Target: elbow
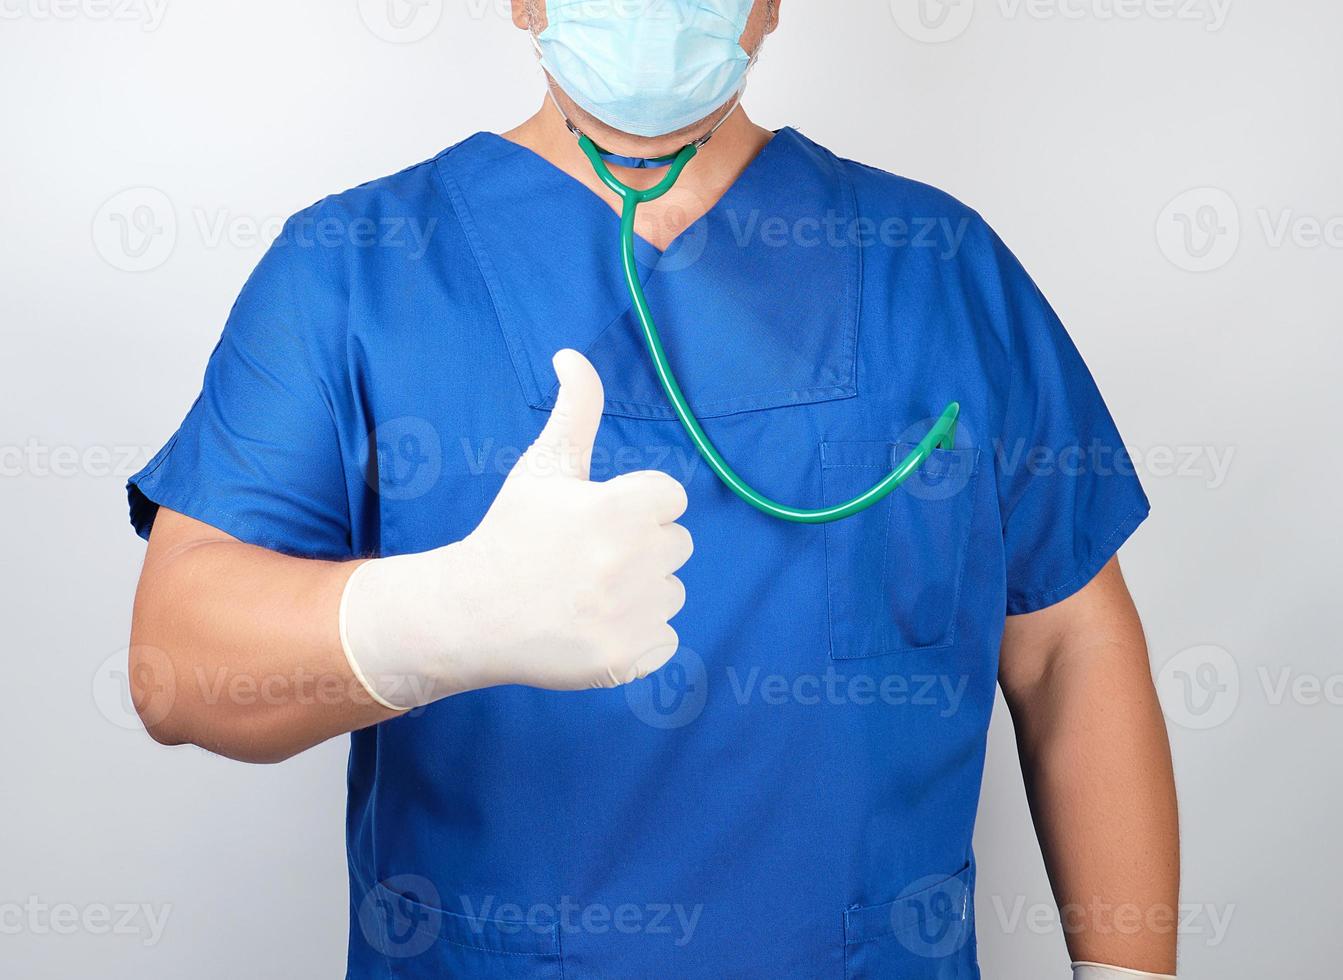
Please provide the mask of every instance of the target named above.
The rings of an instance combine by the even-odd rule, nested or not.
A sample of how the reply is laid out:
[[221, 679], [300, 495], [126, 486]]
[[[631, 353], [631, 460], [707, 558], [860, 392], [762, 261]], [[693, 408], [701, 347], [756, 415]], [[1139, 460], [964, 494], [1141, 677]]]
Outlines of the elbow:
[[241, 723], [236, 719], [209, 718], [192, 698], [182, 697], [173, 660], [160, 648], [138, 642], [131, 647], [128, 665], [131, 701], [145, 731], [158, 744], [167, 747], [193, 745], [205, 751], [247, 764], [272, 765], [287, 761], [302, 752], [308, 746], [292, 744], [266, 730], [267, 726], [257, 718]]
[[253, 764], [278, 764], [296, 756], [309, 746], [295, 743], [284, 723], [285, 719], [261, 699], [249, 704], [224, 696], [213, 671], [207, 670], [209, 643], [182, 625], [188, 614], [170, 598], [173, 590], [164, 587], [163, 565], [143, 573], [132, 612], [132, 627], [126, 671], [130, 701], [143, 727], [153, 741], [167, 747], [193, 746], [230, 759]]
[[166, 633], [159, 627], [161, 604], [155, 601], [156, 593], [151, 576], [142, 573], [134, 600], [126, 673], [131, 704], [145, 730], [155, 742], [167, 746], [178, 746], [190, 741], [182, 734], [181, 727], [177, 669], [163, 642]]
[[170, 747], [193, 745], [212, 753], [247, 764], [270, 765], [282, 763], [298, 755], [306, 746], [289, 744], [278, 738], [265, 737], [264, 725], [253, 725], [240, 728], [237, 724], [219, 725], [216, 718], [212, 724], [199, 714], [192, 699], [180, 697], [178, 672], [171, 657], [159, 647], [134, 641], [129, 653], [128, 668], [131, 701], [146, 732], [159, 745]]
[[300, 754], [302, 750], [298, 748], [293, 749], [274, 747], [264, 748], [240, 748], [235, 751], [218, 753], [237, 762], [258, 766], [270, 766], [279, 765], [288, 761]]
[[135, 711], [146, 731], [155, 742], [165, 746], [179, 746], [191, 742], [183, 728], [179, 710], [176, 671], [171, 657], [162, 649], [146, 642], [133, 632], [127, 667], [130, 700]]

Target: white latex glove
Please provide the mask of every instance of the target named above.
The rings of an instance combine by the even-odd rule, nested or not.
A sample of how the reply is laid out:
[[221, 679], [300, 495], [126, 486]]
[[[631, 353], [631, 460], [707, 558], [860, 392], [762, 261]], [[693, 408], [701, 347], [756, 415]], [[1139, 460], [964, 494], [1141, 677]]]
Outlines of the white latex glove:
[[1136, 980], [1176, 980], [1174, 976], [1149, 973], [1122, 968], [1087, 962], [1073, 963], [1073, 980]]
[[553, 690], [612, 688], [644, 677], [662, 667], [678, 650], [679, 639], [669, 623], [685, 603], [685, 589], [675, 575], [694, 550], [689, 531], [675, 523], [687, 507], [686, 491], [674, 478], [657, 471], [634, 472], [603, 483], [589, 482], [590, 459], [604, 404], [604, 390], [595, 369], [580, 353], [566, 349], [553, 360], [562, 387], [548, 424], [508, 477], [480, 526], [463, 541], [427, 553], [373, 560], [359, 567], [347, 584], [340, 609], [341, 640], [351, 668], [378, 701], [391, 709], [412, 709], [464, 691], [514, 684]]

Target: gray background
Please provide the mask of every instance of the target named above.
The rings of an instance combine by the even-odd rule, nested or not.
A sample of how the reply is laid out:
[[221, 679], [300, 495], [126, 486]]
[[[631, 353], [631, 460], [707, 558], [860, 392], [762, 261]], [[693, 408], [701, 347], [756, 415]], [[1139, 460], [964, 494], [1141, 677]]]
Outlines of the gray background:
[[[1336, 761], [1343, 696], [1338, 640], [1337, 416], [1343, 250], [1343, 134], [1338, 115], [1343, 8], [1327, 0], [962, 0], [951, 2], [787, 2], [747, 103], [763, 125], [792, 125], [846, 155], [942, 186], [981, 210], [1025, 261], [1070, 326], [1136, 455], [1156, 511], [1123, 556], [1147, 629], [1174, 742], [1183, 805], [1186, 919], [1183, 975], [1228, 980], [1335, 975], [1342, 796]], [[331, 977], [342, 973], [347, 910], [342, 828], [344, 739], [276, 768], [248, 768], [190, 749], [163, 751], [133, 726], [120, 690], [132, 592], [144, 548], [127, 528], [122, 483], [186, 412], [232, 299], [279, 220], [321, 196], [425, 158], [475, 130], [509, 128], [537, 106], [541, 88], [528, 43], [508, 23], [502, 1], [233, 0], [232, 4], [8, 0], [0, 10], [0, 279], [0, 491], [4, 526], [5, 706], [0, 715], [0, 974], [9, 977]], [[1065, 953], [1021, 790], [1010, 725], [996, 716], [978, 838], [980, 937], [987, 978], [1064, 978]]]

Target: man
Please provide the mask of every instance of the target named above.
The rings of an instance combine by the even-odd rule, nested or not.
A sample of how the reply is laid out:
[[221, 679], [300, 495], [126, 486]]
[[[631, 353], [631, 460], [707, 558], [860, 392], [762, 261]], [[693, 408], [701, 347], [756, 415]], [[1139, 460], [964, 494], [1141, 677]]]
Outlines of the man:
[[[351, 977], [976, 977], [971, 839], [996, 679], [1013, 710], [1032, 807], [1080, 978], [1173, 974], [1179, 851], [1170, 758], [1137, 618], [1114, 557], [1148, 510], [1099, 393], [1051, 309], [977, 214], [933, 189], [840, 159], [793, 130], [763, 131], [737, 106], [749, 67], [780, 13], [769, 0], [514, 3], [514, 20], [535, 39], [551, 90], [537, 115], [506, 135], [477, 134], [426, 163], [321, 202], [293, 219], [243, 291], [210, 363], [203, 393], [174, 439], [130, 485], [133, 521], [150, 542], [133, 624], [135, 693], [151, 735], [257, 763], [278, 761], [350, 732]], [[816, 508], [850, 500], [884, 477], [946, 403], [961, 402], [960, 434], [900, 489], [863, 513], [822, 527], [782, 522], [745, 506], [696, 456], [646, 356], [619, 265], [618, 203], [578, 146], [575, 131], [604, 148], [622, 181], [652, 187], [664, 171], [639, 164], [708, 137], [670, 195], [640, 209], [634, 250], [671, 359], [695, 412], [742, 477], [777, 498]], [[425, 253], [342, 233], [373, 222], [434, 228]], [[220, 673], [267, 682], [268, 697], [220, 702], [192, 678]], [[1137, 910], [1121, 928], [1104, 910]]]

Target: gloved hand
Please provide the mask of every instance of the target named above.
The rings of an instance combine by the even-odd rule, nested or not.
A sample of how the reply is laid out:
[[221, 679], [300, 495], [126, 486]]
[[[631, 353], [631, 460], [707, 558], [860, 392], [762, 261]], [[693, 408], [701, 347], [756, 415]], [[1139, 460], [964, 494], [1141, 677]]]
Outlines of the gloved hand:
[[1086, 962], [1073, 963], [1073, 980], [1177, 980], [1173, 976], [1156, 974]]
[[682, 484], [660, 471], [637, 472], [602, 483], [589, 482], [590, 459], [604, 404], [604, 390], [595, 369], [581, 354], [566, 349], [553, 360], [562, 387], [547, 426], [511, 472], [480, 526], [463, 541], [426, 553], [372, 560], [359, 567], [347, 583], [340, 609], [340, 633], [345, 653], [356, 675], [382, 705], [399, 710], [415, 708], [454, 694], [511, 683], [552, 690], [611, 688], [645, 677], [663, 666], [678, 650], [679, 639], [669, 623], [685, 603], [685, 589], [674, 574], [691, 557], [691, 534], [676, 522], [688, 505]]

